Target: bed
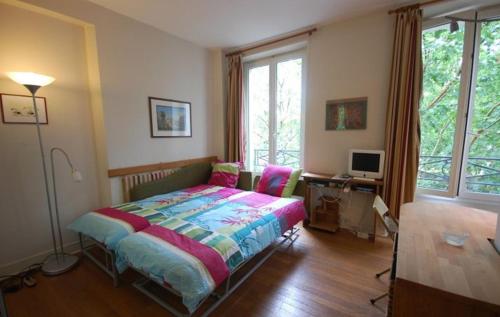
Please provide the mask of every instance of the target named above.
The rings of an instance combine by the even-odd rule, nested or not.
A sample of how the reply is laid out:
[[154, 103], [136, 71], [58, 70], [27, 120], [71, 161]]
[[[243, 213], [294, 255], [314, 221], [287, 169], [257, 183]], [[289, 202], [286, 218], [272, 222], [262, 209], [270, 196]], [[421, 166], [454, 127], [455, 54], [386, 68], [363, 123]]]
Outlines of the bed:
[[[233, 273], [255, 255], [271, 245], [275, 240], [281, 237], [305, 217], [305, 209], [302, 201], [294, 198], [280, 198], [259, 193], [208, 185], [203, 185], [206, 194], [163, 209], [166, 220], [123, 238], [118, 244], [116, 250], [118, 271], [122, 272], [129, 266], [158, 284], [172, 290], [181, 296], [183, 302], [189, 313], [193, 313], [207, 297]], [[199, 187], [191, 190], [199, 191]], [[213, 196], [219, 197], [214, 201]]]
[[[118, 242], [127, 236], [135, 232], [138, 232], [154, 224], [159, 223], [168, 219], [168, 210], [187, 201], [200, 197], [200, 201], [209, 202], [220, 198], [219, 194], [211, 194], [212, 189], [202, 186], [198, 186], [187, 189], [159, 195], [133, 202], [118, 205], [89, 212], [78, 218], [67, 227], [79, 234], [82, 252], [104, 270], [111, 275], [116, 286], [118, 282], [118, 278], [115, 265], [115, 255], [114, 251]], [[95, 246], [100, 248], [105, 254], [105, 259], [104, 263], [95, 257], [95, 255], [88, 250]], [[85, 240], [93, 242], [90, 246], [85, 244]]]
[[[114, 285], [118, 286], [119, 274], [129, 268], [141, 273], [141, 278], [133, 283], [135, 287], [177, 316], [189, 316], [201, 310], [200, 306], [210, 297], [216, 300], [204, 313], [204, 317], [212, 311], [274, 253], [285, 242], [293, 243], [298, 236], [295, 225], [306, 217], [306, 212], [301, 199], [276, 197], [251, 191], [253, 187], [252, 173], [241, 172], [237, 188], [228, 188], [206, 184], [212, 170], [210, 162], [185, 166], [164, 179], [145, 183], [130, 191], [130, 197], [135, 201], [93, 211], [78, 218], [68, 227], [79, 234], [82, 253], [96, 263], [100, 268], [113, 277]], [[149, 284], [158, 285], [182, 299], [184, 313], [170, 305], [149, 288]], [[305, 189], [300, 182], [293, 194], [302, 196]], [[96, 248], [104, 251], [105, 258], [97, 258], [92, 250]], [[260, 255], [245, 266], [256, 254]]]

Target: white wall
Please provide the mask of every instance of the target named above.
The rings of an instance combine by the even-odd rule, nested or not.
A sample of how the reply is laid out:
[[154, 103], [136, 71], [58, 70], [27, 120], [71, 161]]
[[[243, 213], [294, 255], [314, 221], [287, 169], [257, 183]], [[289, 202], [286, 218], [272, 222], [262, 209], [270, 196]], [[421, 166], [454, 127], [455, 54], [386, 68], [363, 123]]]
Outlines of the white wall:
[[[393, 18], [384, 11], [322, 27], [310, 37], [308, 47], [308, 66], [304, 166], [306, 171], [329, 173], [347, 173], [348, 163], [347, 158], [349, 149], [357, 148], [364, 149], [384, 149], [385, 120], [392, 53], [393, 29]], [[356, 97], [368, 97], [367, 116], [367, 128], [363, 130], [325, 131], [326, 100], [353, 98]], [[340, 211], [341, 216], [340, 223], [341, 227], [370, 234], [373, 230], [372, 200], [374, 196], [353, 192], [341, 196], [343, 200]]]
[[[305, 151], [305, 170], [310, 171], [342, 173], [347, 171], [347, 160], [348, 150], [353, 148], [372, 149], [384, 149], [385, 118], [392, 53], [393, 27], [393, 16], [389, 16], [385, 11], [352, 20], [336, 23], [320, 28], [311, 36], [309, 44], [306, 116]], [[334, 99], [354, 98], [355, 97], [368, 97], [367, 130], [325, 131], [325, 123], [326, 101]]]
[[[347, 160], [348, 150], [353, 148], [384, 149], [385, 120], [392, 54], [393, 31], [394, 15], [388, 15], [386, 10], [353, 19], [333, 23], [320, 27], [311, 36], [283, 42], [279, 44], [252, 51], [247, 58], [253, 59], [254, 56], [269, 56], [282, 47], [295, 47], [299, 42], [307, 41], [307, 69], [304, 160], [304, 169], [309, 172], [338, 173], [347, 172], [348, 165]], [[325, 131], [326, 100], [353, 98], [356, 97], [368, 97], [367, 129], [361, 130]]]
[[213, 134], [211, 138], [211, 143], [210, 147], [215, 155], [222, 159], [225, 157], [225, 146], [224, 137], [226, 129], [225, 122], [225, 91], [224, 86], [225, 80], [225, 74], [223, 62], [225, 57], [221, 49], [211, 49], [211, 63], [212, 67], [210, 83], [211, 84], [212, 102], [211, 113], [213, 129], [212, 127]]
[[[50, 125], [43, 128], [47, 146], [60, 145], [69, 151], [83, 171], [85, 182], [81, 184], [65, 183], [60, 173], [63, 202], [63, 227], [80, 214], [100, 206], [99, 194], [107, 195], [100, 201], [117, 202], [121, 200], [121, 186], [117, 179], [111, 180], [105, 185], [111, 188], [111, 197], [108, 190], [98, 190], [95, 144], [102, 142], [107, 153], [104, 164], [108, 168], [114, 168], [177, 160], [218, 154], [222, 141], [213, 139], [216, 112], [211, 111], [212, 103], [219, 99], [211, 91], [214, 76], [211, 51], [88, 2], [79, 0], [30, 0], [26, 3], [95, 25], [97, 49], [102, 92], [104, 133], [98, 136], [92, 129], [92, 116], [89, 109], [88, 77], [85, 61], [85, 45], [80, 27], [43, 15], [4, 5], [0, 11], [0, 40], [4, 43], [0, 52], [0, 91], [10, 93], [23, 93], [23, 88], [17, 86], [1, 75], [7, 70], [31, 70], [57, 77], [55, 84], [42, 89], [40, 93], [48, 98]], [[51, 249], [48, 221], [43, 198], [43, 184], [34, 131], [25, 126], [5, 126], [0, 123], [0, 137], [2, 182], [0, 224], [0, 272], [9, 263], [18, 264], [19, 260]], [[192, 102], [192, 138], [151, 139], [150, 134], [148, 96], [185, 100]], [[77, 237], [65, 231], [68, 243], [74, 242]], [[71, 65], [68, 60], [78, 60], [80, 64]], [[16, 241], [15, 245], [8, 245], [8, 241]], [[0, 1], [16, 4], [13, 0]]]
[[[104, 121], [107, 134], [108, 168], [115, 168], [192, 158], [216, 154], [217, 150], [213, 148], [213, 112], [209, 110], [212, 104], [211, 83], [212, 72], [210, 51], [164, 32], [86, 1], [76, 0], [64, 0], [64, 7], [59, 0], [27, 0], [26, 2], [69, 16], [74, 17], [95, 25], [103, 95]], [[192, 105], [192, 138], [166, 138], [154, 139], [150, 137], [148, 96], [190, 101]], [[115, 203], [121, 201], [121, 187], [119, 179], [112, 179], [111, 184], [111, 201]]]
[[[71, 171], [60, 154], [56, 154], [58, 184], [62, 222], [64, 226], [77, 216], [88, 210], [99, 206], [99, 194], [97, 182], [96, 157], [93, 135], [83, 32], [83, 28], [42, 15], [0, 3], [0, 41], [3, 45], [0, 51], [0, 73], [15, 70], [29, 70], [54, 76], [57, 80], [51, 85], [40, 89], [38, 94], [47, 98], [49, 124], [41, 126], [47, 157], [49, 149], [55, 146], [64, 148], [70, 155], [75, 165], [83, 174], [83, 181], [75, 184], [71, 177]], [[44, 189], [40, 154], [34, 125], [0, 124], [0, 267], [7, 266], [20, 260], [48, 250], [51, 246], [48, 212]], [[5, 78], [0, 78], [0, 92], [25, 95], [29, 92], [23, 87]], [[75, 236], [65, 231], [66, 242], [74, 241]]]
[[[353, 148], [370, 149], [384, 149], [385, 120], [392, 54], [393, 28], [394, 16], [388, 15], [385, 10], [364, 16], [319, 27], [307, 40], [307, 68], [304, 159], [304, 171], [334, 174], [347, 172], [348, 164], [348, 150]], [[368, 97], [367, 128], [363, 130], [325, 131], [326, 100], [353, 98]], [[354, 192], [342, 195], [344, 201], [341, 206], [341, 227], [367, 233], [373, 231], [373, 216], [371, 212], [372, 195]], [[293, 41], [280, 43], [283, 47], [305, 39], [301, 38]], [[252, 51], [252, 55], [262, 53], [262, 50]]]

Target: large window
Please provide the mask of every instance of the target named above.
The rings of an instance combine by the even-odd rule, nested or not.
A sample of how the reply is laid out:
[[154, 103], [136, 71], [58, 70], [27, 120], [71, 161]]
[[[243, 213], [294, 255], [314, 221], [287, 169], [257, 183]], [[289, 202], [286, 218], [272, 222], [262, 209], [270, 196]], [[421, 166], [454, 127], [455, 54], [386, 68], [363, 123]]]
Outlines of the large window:
[[268, 164], [274, 164], [299, 168], [302, 164], [303, 107], [304, 99], [303, 89], [304, 85], [304, 56], [302, 52], [287, 54], [245, 63], [244, 85], [245, 89], [246, 139], [246, 148], [247, 152], [245, 165], [251, 170], [260, 171]]
[[[458, 28], [450, 28], [450, 23], [433, 25], [424, 30], [422, 38], [424, 71], [423, 76], [423, 97], [420, 107], [422, 144], [421, 145], [418, 185], [421, 191], [433, 194], [492, 200], [500, 200], [500, 21], [488, 21], [477, 23], [469, 22], [459, 23]], [[497, 12], [482, 15], [480, 18], [492, 18]], [[475, 18], [472, 12], [467, 18]]]

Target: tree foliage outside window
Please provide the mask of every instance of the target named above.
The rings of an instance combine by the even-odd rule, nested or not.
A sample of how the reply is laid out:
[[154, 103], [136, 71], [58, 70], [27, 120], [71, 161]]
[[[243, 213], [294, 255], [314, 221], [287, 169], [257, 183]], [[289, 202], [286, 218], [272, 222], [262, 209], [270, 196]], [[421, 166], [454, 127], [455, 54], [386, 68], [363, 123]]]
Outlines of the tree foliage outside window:
[[256, 171], [261, 171], [264, 166], [269, 162], [269, 120], [269, 77], [270, 67], [266, 65], [264, 66], [256, 67], [249, 70], [248, 85], [249, 89], [248, 124], [248, 138], [249, 154], [247, 165], [249, 169]]
[[[248, 149], [247, 166], [254, 171], [261, 171], [268, 163], [299, 168], [301, 155], [301, 116], [302, 94], [302, 58], [296, 58], [282, 61], [276, 64], [275, 101], [270, 103], [270, 66], [268, 65], [254, 67], [249, 69], [248, 80]], [[270, 142], [274, 142], [275, 150], [275, 157], [272, 157]], [[271, 111], [275, 111], [275, 123], [271, 121]]]
[[[447, 25], [427, 30], [423, 34], [423, 94], [420, 107], [421, 125], [421, 156], [418, 183], [419, 187], [448, 191], [452, 155], [453, 151], [459, 97], [464, 39], [464, 27], [462, 23], [458, 31], [451, 33]], [[482, 23], [479, 50], [479, 54], [473, 104], [470, 130], [472, 134], [468, 156], [466, 172], [466, 186], [469, 191], [487, 193], [500, 194], [500, 49], [499, 22]]]
[[276, 162], [278, 165], [299, 168], [300, 166], [301, 125], [301, 97], [302, 75], [302, 58], [279, 62], [277, 68], [277, 116], [276, 141], [277, 145]]

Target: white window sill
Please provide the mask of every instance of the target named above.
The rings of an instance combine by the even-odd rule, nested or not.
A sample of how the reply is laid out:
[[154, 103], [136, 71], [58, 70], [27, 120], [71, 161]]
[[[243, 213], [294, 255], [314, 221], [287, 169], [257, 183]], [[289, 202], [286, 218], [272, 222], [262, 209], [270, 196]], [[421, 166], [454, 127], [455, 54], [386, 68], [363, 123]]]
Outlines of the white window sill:
[[452, 198], [435, 195], [419, 193], [417, 193], [415, 197], [417, 201], [442, 202], [454, 203], [460, 205], [480, 209], [487, 210], [495, 212], [500, 213], [499, 203], [494, 201], [479, 200], [463, 198], [459, 197]]

